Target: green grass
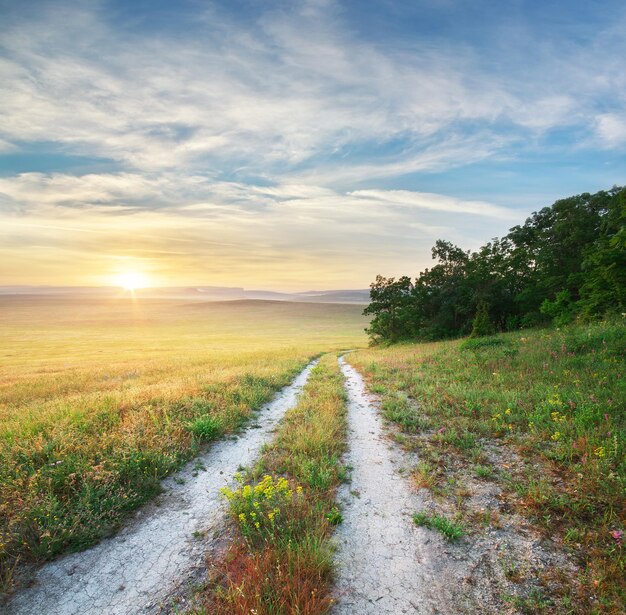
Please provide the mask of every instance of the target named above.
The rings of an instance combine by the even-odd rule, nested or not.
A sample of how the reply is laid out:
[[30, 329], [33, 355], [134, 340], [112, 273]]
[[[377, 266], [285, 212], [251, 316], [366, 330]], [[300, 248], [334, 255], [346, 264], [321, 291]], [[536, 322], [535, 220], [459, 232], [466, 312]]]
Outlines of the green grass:
[[463, 528], [461, 524], [456, 523], [441, 515], [434, 514], [430, 515], [422, 511], [413, 514], [413, 519], [416, 525], [425, 527], [437, 530], [450, 541], [457, 541], [463, 534]]
[[346, 446], [346, 398], [342, 376], [334, 355], [325, 355], [312, 373], [297, 406], [287, 414], [273, 442], [267, 446], [256, 467], [246, 474], [238, 476], [239, 484], [235, 490], [224, 489], [238, 536], [228, 554], [218, 565], [213, 579], [198, 598], [202, 605], [193, 612], [217, 614], [246, 613], [304, 613], [315, 615], [328, 612], [331, 606], [332, 556], [333, 550], [330, 540], [333, 526], [342, 522], [342, 516], [334, 501], [336, 488], [345, 477], [346, 469], [339, 463]]
[[[371, 389], [381, 394], [386, 417], [395, 421], [408, 437], [416, 431], [410, 421], [417, 409], [432, 431], [420, 441], [422, 463], [415, 474], [419, 484], [436, 490], [451, 467], [446, 459], [457, 458], [474, 467], [476, 476], [497, 481], [506, 491], [514, 508], [545, 534], [559, 540], [570, 537], [569, 544], [580, 561], [580, 592], [572, 597], [578, 613], [618, 612], [626, 601], [626, 560], [619, 532], [626, 532], [626, 458], [626, 384], [625, 371], [626, 327], [621, 320], [552, 330], [526, 331], [476, 339], [428, 344], [407, 344], [357, 351], [348, 360], [367, 375]], [[491, 442], [505, 452], [516, 453], [524, 469], [514, 472], [506, 467], [487, 467], [482, 450]]]
[[82, 549], [114, 531], [128, 513], [159, 492], [160, 479], [194, 456], [203, 443], [239, 430], [261, 405], [296, 375], [312, 357], [324, 351], [364, 344], [361, 306], [304, 304], [250, 301], [211, 303], [172, 300], [35, 297], [0, 297], [0, 464], [0, 590], [9, 586], [15, 561], [48, 559], [64, 551]]

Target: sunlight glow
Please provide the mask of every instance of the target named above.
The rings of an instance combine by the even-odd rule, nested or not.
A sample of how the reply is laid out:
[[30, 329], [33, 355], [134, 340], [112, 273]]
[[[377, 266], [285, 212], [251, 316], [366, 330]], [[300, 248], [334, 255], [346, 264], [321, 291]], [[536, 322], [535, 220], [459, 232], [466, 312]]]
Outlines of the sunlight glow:
[[116, 276], [115, 280], [117, 285], [128, 291], [134, 291], [148, 286], [148, 280], [144, 273], [133, 271], [127, 271]]

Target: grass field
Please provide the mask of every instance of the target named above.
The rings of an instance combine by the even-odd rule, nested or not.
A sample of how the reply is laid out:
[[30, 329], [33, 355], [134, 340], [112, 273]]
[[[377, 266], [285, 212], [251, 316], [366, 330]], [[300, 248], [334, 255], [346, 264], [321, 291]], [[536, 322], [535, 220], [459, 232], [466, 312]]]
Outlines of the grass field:
[[126, 514], [157, 493], [160, 479], [194, 455], [201, 443], [239, 429], [253, 410], [271, 398], [274, 392], [286, 384], [311, 358], [323, 352], [366, 345], [361, 305], [309, 304], [251, 301], [212, 303], [122, 298], [104, 299], [53, 297], [0, 297], [0, 583], [8, 588], [16, 561], [46, 559], [64, 550], [83, 548], [114, 530]]
[[[490, 525], [489, 519], [468, 518], [463, 502], [469, 494], [461, 478], [468, 470], [481, 480], [498, 481], [507, 502], [545, 536], [567, 549], [581, 566], [579, 578], [542, 578], [544, 587], [560, 586], [560, 592], [544, 592], [514, 604], [521, 612], [598, 613], [622, 613], [626, 598], [625, 532], [626, 528], [626, 382], [624, 370], [626, 328], [621, 321], [553, 330], [529, 331], [484, 338], [427, 344], [408, 344], [364, 350], [351, 354], [349, 360], [368, 377], [370, 389], [381, 395], [383, 415], [400, 426], [399, 443], [418, 452], [420, 462], [414, 473], [416, 484], [453, 503], [455, 522], [473, 532]], [[432, 520], [418, 514], [415, 522], [432, 525]], [[499, 462], [492, 463], [486, 450], [497, 452]]]

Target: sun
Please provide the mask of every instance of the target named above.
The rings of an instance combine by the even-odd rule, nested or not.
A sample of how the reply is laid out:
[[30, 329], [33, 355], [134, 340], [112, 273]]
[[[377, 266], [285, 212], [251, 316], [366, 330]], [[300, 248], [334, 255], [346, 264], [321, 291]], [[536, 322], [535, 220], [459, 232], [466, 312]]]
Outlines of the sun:
[[148, 284], [147, 277], [142, 273], [135, 271], [127, 271], [116, 276], [116, 283], [125, 290], [132, 292], [138, 289], [145, 288]]

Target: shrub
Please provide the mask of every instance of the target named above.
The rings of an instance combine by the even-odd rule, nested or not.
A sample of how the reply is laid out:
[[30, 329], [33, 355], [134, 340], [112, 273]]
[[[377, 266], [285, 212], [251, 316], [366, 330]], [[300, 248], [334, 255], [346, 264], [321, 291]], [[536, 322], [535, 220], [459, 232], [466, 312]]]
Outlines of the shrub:
[[478, 303], [476, 314], [472, 323], [472, 330], [470, 336], [472, 338], [485, 336], [493, 334], [495, 330], [490, 318], [487, 304], [483, 301]]
[[574, 320], [577, 310], [575, 305], [568, 290], [564, 290], [557, 293], [554, 301], [544, 300], [540, 307], [541, 313], [551, 317], [555, 325], [560, 327], [570, 323]]

